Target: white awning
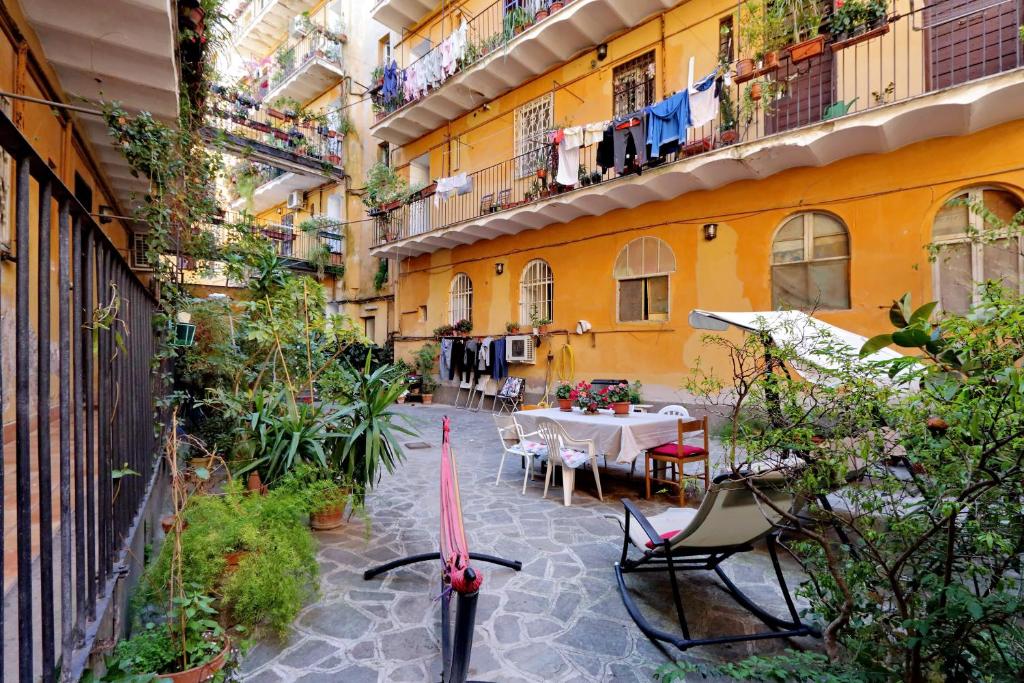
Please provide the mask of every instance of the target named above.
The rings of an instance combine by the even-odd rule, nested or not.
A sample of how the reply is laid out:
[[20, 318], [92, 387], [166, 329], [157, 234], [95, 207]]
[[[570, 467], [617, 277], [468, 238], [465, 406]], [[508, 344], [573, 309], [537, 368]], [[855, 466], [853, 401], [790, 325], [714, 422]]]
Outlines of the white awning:
[[[839, 351], [847, 353], [850, 358], [866, 366], [879, 362], [903, 358], [903, 354], [889, 348], [884, 348], [863, 358], [858, 357], [860, 350], [867, 338], [798, 311], [713, 312], [696, 309], [689, 314], [690, 325], [697, 329], [725, 331], [730, 325], [749, 332], [767, 331], [776, 346], [791, 348], [809, 365], [801, 367], [793, 366], [807, 381], [818, 382], [819, 378], [813, 368], [836, 370], [840, 367], [831, 356], [818, 353], [825, 344]], [[887, 372], [878, 372], [878, 380], [889, 381]]]

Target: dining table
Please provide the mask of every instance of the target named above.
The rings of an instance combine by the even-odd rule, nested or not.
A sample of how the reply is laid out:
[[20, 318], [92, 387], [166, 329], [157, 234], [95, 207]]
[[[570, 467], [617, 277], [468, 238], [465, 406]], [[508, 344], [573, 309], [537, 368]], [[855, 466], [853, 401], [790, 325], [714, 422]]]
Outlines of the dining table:
[[594, 440], [595, 452], [610, 458], [614, 457], [617, 463], [631, 464], [647, 450], [677, 440], [679, 416], [631, 412], [621, 416], [603, 412], [589, 414], [578, 411], [566, 412], [557, 407], [553, 408], [518, 411], [513, 415], [526, 432], [535, 431], [539, 419], [548, 418], [559, 424], [570, 438]]

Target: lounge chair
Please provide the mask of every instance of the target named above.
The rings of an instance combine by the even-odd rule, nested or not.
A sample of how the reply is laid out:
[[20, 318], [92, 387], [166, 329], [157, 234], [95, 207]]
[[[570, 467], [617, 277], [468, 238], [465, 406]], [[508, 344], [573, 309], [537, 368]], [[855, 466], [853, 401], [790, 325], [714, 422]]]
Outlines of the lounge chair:
[[[624, 533], [622, 557], [615, 565], [617, 581], [625, 607], [642, 632], [651, 639], [672, 644], [682, 650], [697, 646], [776, 638], [819, 635], [815, 629], [801, 622], [780, 567], [776, 547], [776, 535], [782, 524], [782, 515], [756, 497], [742, 481], [723, 476], [716, 479], [698, 509], [673, 508], [650, 518], [645, 517], [630, 500], [623, 500], [626, 515], [620, 520]], [[748, 634], [728, 634], [701, 638], [692, 636], [685, 615], [677, 571], [713, 570], [737, 603], [764, 622], [771, 630]], [[769, 554], [789, 615], [788, 619], [776, 617], [754, 603], [742, 593], [721, 569], [721, 563], [736, 554], [753, 550], [753, 543], [765, 538]], [[655, 628], [643, 616], [625, 584], [625, 573], [663, 571], [668, 573], [681, 636]], [[794, 505], [794, 497], [782, 487], [784, 475], [777, 470], [755, 475], [759, 487], [779, 509], [789, 511]], [[633, 560], [629, 558], [631, 544], [643, 553]]]

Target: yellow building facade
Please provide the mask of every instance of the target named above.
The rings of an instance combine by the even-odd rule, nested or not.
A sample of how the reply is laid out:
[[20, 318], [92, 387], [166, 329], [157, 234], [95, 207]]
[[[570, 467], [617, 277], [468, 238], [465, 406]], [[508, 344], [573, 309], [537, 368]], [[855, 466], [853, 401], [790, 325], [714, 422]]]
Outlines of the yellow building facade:
[[[888, 4], [885, 19], [849, 38], [827, 33], [821, 53], [796, 61], [782, 48], [777, 68], [755, 61], [753, 78], [744, 74], [741, 61], [755, 53], [735, 2], [637, 2], [636, 16], [609, 18], [607, 1], [575, 0], [519, 29], [507, 19], [517, 6], [537, 10], [538, 3], [456, 2], [412, 20], [411, 2], [386, 0], [375, 11], [405, 32], [393, 52], [406, 69], [466, 22], [470, 29], [501, 26], [500, 45], [412, 101], [380, 105], [372, 133], [395, 144], [397, 162], [412, 177], [425, 165], [432, 180], [468, 173], [475, 183], [471, 193], [424, 206], [425, 219], [410, 205], [379, 217], [373, 253], [397, 260], [398, 355], [408, 356], [466, 307], [465, 283], [471, 283], [472, 336], [502, 336], [511, 321], [529, 332], [531, 308], [551, 318], [532, 364], [512, 364], [510, 374], [526, 377], [529, 396], [554, 389], [549, 359], [571, 344], [576, 380], [609, 377], [641, 381], [650, 402], [686, 401], [681, 385], [700, 358], [705, 366], [718, 363], [687, 320], [690, 310], [755, 311], [790, 305], [814, 309], [821, 319], [868, 336], [887, 330], [886, 310], [893, 299], [909, 291], [916, 302], [938, 299], [952, 311], [971, 299], [971, 281], [995, 277], [1019, 288], [1021, 268], [1017, 246], [973, 252], [959, 243], [933, 264], [925, 247], [936, 239], [954, 241], [971, 219], [965, 207], [946, 205], [954, 197], [977, 199], [1005, 218], [1024, 206], [1024, 134], [1019, 7], [965, 9], [1001, 46], [978, 55], [956, 23], [898, 2]], [[581, 148], [580, 182], [537, 195], [536, 175], [523, 164], [547, 153], [529, 144], [533, 124], [546, 131], [604, 121], [679, 93], [718, 66], [732, 100], [737, 140], [729, 140], [721, 111], [712, 122], [690, 129], [684, 150], [636, 173], [599, 172], [594, 147]], [[451, 121], [425, 131], [447, 113]], [[752, 99], [752, 84], [765, 96]]]

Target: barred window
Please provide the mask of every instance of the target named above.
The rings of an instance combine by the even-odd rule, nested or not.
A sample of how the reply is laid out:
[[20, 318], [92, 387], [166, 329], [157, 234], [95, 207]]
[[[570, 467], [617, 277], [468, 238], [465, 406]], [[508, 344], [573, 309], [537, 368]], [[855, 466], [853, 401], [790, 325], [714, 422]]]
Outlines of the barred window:
[[454, 325], [463, 319], [472, 321], [473, 288], [471, 280], [467, 274], [458, 272], [452, 280], [450, 287], [449, 300], [449, 324]]
[[676, 269], [674, 254], [668, 244], [659, 238], [647, 236], [632, 240], [621, 250], [615, 264], [613, 275], [618, 282], [618, 318], [619, 322], [638, 321], [666, 321], [669, 317], [669, 277]]
[[150, 259], [148, 254], [150, 247], [148, 233], [140, 232], [134, 232], [132, 235], [133, 240], [132, 245], [132, 265], [135, 269], [142, 270], [152, 270], [154, 265]]
[[523, 270], [520, 280], [520, 311], [519, 320], [521, 324], [526, 325], [530, 324], [532, 318], [553, 319], [553, 274], [550, 265], [542, 259], [534, 259], [529, 262]]
[[933, 288], [942, 310], [951, 313], [965, 313], [980, 300], [979, 283], [996, 280], [1013, 293], [1020, 293], [1024, 279], [1024, 243], [1019, 235], [1010, 235], [997, 239], [971, 239], [983, 232], [990, 232], [995, 226], [968, 206], [983, 207], [998, 220], [1009, 223], [1024, 207], [1024, 203], [1012, 193], [994, 188], [973, 187], [966, 190], [948, 202], [937, 214], [933, 224], [933, 240], [940, 248], [933, 266]]
[[654, 103], [655, 89], [655, 52], [651, 51], [613, 68], [613, 113], [615, 117], [626, 116]]
[[517, 177], [523, 177], [533, 174], [538, 168], [546, 167], [549, 149], [547, 135], [552, 126], [553, 96], [549, 93], [515, 109], [515, 144]]
[[846, 226], [835, 216], [819, 212], [806, 212], [790, 217], [779, 229], [772, 244], [772, 304], [774, 309], [786, 308], [805, 309], [850, 309], [849, 267], [850, 263], [849, 235]]

